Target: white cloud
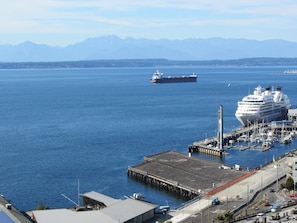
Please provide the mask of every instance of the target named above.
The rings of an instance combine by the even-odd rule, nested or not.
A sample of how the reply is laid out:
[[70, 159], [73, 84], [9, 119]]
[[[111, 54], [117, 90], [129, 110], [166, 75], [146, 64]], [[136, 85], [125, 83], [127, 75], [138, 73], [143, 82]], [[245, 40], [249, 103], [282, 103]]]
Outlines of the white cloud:
[[[24, 0], [0, 0], [1, 5], [0, 12], [0, 34], [6, 34], [0, 36], [0, 44], [4, 42], [9, 42], [9, 39], [3, 40], [11, 33], [30, 34], [31, 37], [41, 38], [42, 32], [46, 35], [58, 36], [63, 34], [69, 38], [71, 34], [75, 34], [80, 37], [98, 36], [115, 34], [121, 36], [129, 36], [136, 37], [140, 36], [150, 38], [153, 36], [156, 38], [174, 38], [182, 36], [189, 36], [193, 34], [193, 28], [199, 35], [199, 29], [203, 30], [204, 34], [220, 36], [219, 31], [215, 33], [215, 29], [220, 26], [220, 30], [224, 28], [228, 30], [232, 28], [237, 30], [237, 35], [241, 32], [240, 29], [244, 28], [244, 33], [249, 30], [263, 30], [269, 28], [274, 29], [267, 33], [267, 38], [276, 38], [280, 37], [280, 30], [286, 29], [296, 31], [296, 14], [297, 2], [294, 0], [264, 0], [260, 1], [256, 0], [245, 0], [241, 1], [229, 0], [222, 1], [212, 0], [207, 1], [203, 0], [190, 0], [186, 1], [176, 0], [141, 0], [115, 0], [111, 1], [101, 0], [32, 0], [28, 1]], [[289, 33], [287, 39], [297, 39], [296, 34], [294, 37]], [[258, 32], [254, 32], [254, 38], [257, 39]], [[183, 30], [184, 33], [178, 33], [178, 30]], [[58, 42], [63, 40], [52, 40]], [[281, 37], [286, 36], [283, 33]]]

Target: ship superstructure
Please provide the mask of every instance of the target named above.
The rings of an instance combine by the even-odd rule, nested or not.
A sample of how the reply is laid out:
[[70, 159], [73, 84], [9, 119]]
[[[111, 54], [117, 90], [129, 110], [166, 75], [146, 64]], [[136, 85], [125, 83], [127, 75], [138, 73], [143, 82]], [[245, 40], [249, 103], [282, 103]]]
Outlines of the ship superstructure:
[[291, 106], [290, 100], [287, 95], [282, 92], [281, 87], [277, 87], [275, 91], [273, 88], [272, 90], [270, 86], [266, 87], [263, 92], [261, 86], [257, 86], [252, 94], [245, 96], [242, 100], [238, 102], [238, 106], [235, 115], [236, 117], [241, 123], [244, 126], [257, 122], [267, 122], [280, 120], [287, 119], [287, 114], [288, 110]]

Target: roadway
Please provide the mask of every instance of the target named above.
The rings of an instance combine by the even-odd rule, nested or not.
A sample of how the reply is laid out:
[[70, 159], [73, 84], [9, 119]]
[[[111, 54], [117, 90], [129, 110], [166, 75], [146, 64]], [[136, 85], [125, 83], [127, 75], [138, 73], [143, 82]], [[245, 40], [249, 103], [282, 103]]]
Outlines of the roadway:
[[[205, 223], [209, 223], [213, 222], [214, 217], [220, 214], [224, 214], [227, 210], [231, 211], [238, 208], [246, 203], [251, 200], [254, 195], [256, 195], [256, 192], [261, 191], [261, 192], [266, 188], [275, 183], [275, 189], [279, 188], [280, 180], [276, 180], [285, 176], [287, 167], [286, 163], [286, 156], [275, 163], [270, 164], [257, 171], [250, 176], [236, 183], [225, 189], [218, 192], [211, 197], [204, 197], [200, 200], [191, 203], [177, 210], [171, 210], [168, 214], [172, 216], [168, 222], [177, 223], [201, 222]], [[211, 205], [213, 197], [218, 197], [221, 203], [220, 205]], [[240, 210], [242, 211], [247, 210], [246, 207]], [[260, 193], [262, 196], [264, 195]]]

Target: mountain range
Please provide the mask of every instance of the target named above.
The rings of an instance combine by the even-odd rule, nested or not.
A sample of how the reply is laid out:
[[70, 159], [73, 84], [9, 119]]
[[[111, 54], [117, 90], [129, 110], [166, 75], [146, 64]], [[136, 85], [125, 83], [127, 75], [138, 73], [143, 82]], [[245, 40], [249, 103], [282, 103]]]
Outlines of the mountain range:
[[33, 43], [28, 41], [17, 45], [0, 45], [0, 62], [42, 62], [65, 61], [98, 60], [129, 59], [154, 59], [159, 58], [171, 60], [224, 60], [259, 57], [293, 58], [297, 58], [297, 42], [292, 42], [276, 39], [265, 40], [261, 41], [246, 39], [235, 39], [213, 38], [204, 39], [196, 38], [192, 38], [180, 40], [159, 39], [157, 40], [128, 38], [123, 39], [116, 36], [104, 36], [102, 37], [85, 39], [85, 41], [63, 47], [59, 47]]

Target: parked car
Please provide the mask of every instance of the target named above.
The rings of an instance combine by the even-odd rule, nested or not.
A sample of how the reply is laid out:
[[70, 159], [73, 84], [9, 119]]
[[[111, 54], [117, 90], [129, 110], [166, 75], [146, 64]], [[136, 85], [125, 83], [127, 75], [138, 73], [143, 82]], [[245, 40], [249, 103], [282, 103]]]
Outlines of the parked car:
[[271, 220], [280, 220], [280, 215], [278, 214], [276, 215], [271, 217]]
[[296, 199], [292, 199], [287, 201], [287, 205], [293, 205], [297, 203], [297, 200]]
[[291, 209], [291, 213], [293, 214], [297, 214], [297, 209], [295, 207], [292, 211]]
[[216, 205], [220, 204], [220, 202], [218, 198], [216, 196], [214, 199], [213, 197], [212, 204], [212, 205]]
[[265, 202], [263, 205], [267, 207], [267, 206], [271, 206], [269, 202]]
[[256, 217], [256, 218], [260, 218], [265, 217], [265, 213], [258, 213]]
[[270, 211], [274, 213], [274, 212], [278, 212], [282, 210], [281, 209], [280, 207], [274, 207], [276, 208], [272, 208]]

